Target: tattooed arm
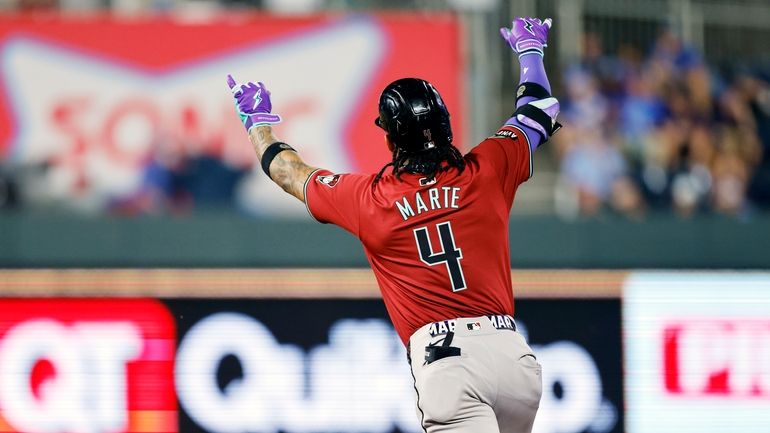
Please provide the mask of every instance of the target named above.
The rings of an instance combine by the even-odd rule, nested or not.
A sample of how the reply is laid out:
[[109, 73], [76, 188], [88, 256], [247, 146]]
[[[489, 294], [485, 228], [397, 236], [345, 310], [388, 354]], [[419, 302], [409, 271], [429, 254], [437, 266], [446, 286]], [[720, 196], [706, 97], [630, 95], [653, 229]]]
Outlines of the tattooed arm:
[[275, 147], [268, 155], [268, 161], [263, 161], [264, 154], [272, 144], [279, 142], [273, 133], [271, 125], [282, 122], [280, 115], [272, 113], [272, 104], [270, 98], [270, 93], [261, 82], [256, 83], [250, 82], [239, 85], [232, 76], [228, 74], [227, 83], [235, 99], [236, 110], [247, 131], [257, 156], [264, 166], [269, 160], [268, 176], [286, 192], [305, 202], [304, 189], [305, 182], [316, 169], [305, 164], [296, 152], [289, 146], [284, 143], [279, 144], [280, 150], [275, 154]]
[[[280, 186], [283, 190], [304, 202], [304, 185], [308, 177], [317, 169], [307, 165], [296, 152], [290, 151], [284, 151], [277, 154], [269, 166], [270, 176], [274, 182]], [[279, 141], [272, 132], [271, 126], [267, 125], [260, 125], [250, 129], [249, 136], [257, 156], [261, 160], [266, 149], [272, 144]]]

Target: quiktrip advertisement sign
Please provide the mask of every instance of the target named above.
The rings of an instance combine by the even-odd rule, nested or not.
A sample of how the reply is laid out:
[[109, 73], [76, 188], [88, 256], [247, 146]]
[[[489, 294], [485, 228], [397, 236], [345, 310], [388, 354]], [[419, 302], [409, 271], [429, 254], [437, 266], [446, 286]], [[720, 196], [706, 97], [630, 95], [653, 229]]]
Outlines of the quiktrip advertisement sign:
[[[420, 432], [412, 380], [404, 347], [389, 322], [382, 302], [377, 299], [154, 299], [99, 299], [16, 299], [0, 301], [0, 414], [2, 431], [33, 433], [221, 433], [254, 432], [403, 433]], [[622, 432], [619, 300], [589, 300], [522, 300], [518, 302], [517, 328], [527, 336], [543, 368], [544, 391], [534, 433]]]
[[[380, 300], [263, 300], [256, 302], [175, 300], [166, 302], [179, 319], [180, 341], [176, 378], [182, 411], [181, 431], [198, 433], [252, 431], [259, 426], [266, 432], [420, 432], [415, 403], [414, 388], [403, 345], [389, 322]], [[519, 329], [527, 335], [543, 369], [544, 392], [534, 429], [535, 433], [621, 432], [623, 423], [620, 359], [620, 304], [618, 300], [522, 300], [517, 303]]]

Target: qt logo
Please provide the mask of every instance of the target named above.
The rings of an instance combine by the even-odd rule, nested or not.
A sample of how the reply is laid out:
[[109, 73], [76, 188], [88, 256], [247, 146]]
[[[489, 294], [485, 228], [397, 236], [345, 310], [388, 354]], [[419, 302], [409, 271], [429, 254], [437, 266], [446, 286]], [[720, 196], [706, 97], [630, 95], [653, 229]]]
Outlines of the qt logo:
[[178, 429], [173, 377], [175, 338], [173, 320], [160, 302], [148, 300], [45, 300], [0, 300], [0, 424], [8, 425], [3, 431], [52, 433], [153, 432], [175, 433]]

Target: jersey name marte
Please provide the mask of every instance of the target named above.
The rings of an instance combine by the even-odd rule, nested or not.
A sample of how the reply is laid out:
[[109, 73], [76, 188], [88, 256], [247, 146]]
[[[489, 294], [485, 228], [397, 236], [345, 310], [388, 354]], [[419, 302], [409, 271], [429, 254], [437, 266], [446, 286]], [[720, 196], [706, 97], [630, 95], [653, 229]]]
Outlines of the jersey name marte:
[[427, 191], [417, 191], [413, 195], [405, 195], [394, 203], [394, 207], [405, 221], [412, 217], [419, 215], [425, 212], [442, 209], [459, 209], [460, 188], [451, 186], [442, 186], [428, 189]]

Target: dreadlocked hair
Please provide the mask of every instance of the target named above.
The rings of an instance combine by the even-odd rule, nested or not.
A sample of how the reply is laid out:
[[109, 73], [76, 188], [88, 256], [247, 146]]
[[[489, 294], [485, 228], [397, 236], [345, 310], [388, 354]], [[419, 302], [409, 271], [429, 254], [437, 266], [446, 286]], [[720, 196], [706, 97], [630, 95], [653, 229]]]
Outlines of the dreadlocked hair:
[[[429, 178], [435, 177], [438, 173], [446, 171], [453, 167], [458, 169], [459, 173], [463, 171], [465, 167], [465, 162], [462, 155], [458, 149], [452, 145], [448, 145], [435, 148], [428, 151], [417, 153], [409, 153], [400, 149], [394, 152], [392, 161], [383, 166], [373, 181], [372, 187], [378, 183], [389, 166], [393, 167], [392, 172], [398, 180], [403, 172], [422, 174]], [[442, 163], [446, 161], [447, 165]]]

